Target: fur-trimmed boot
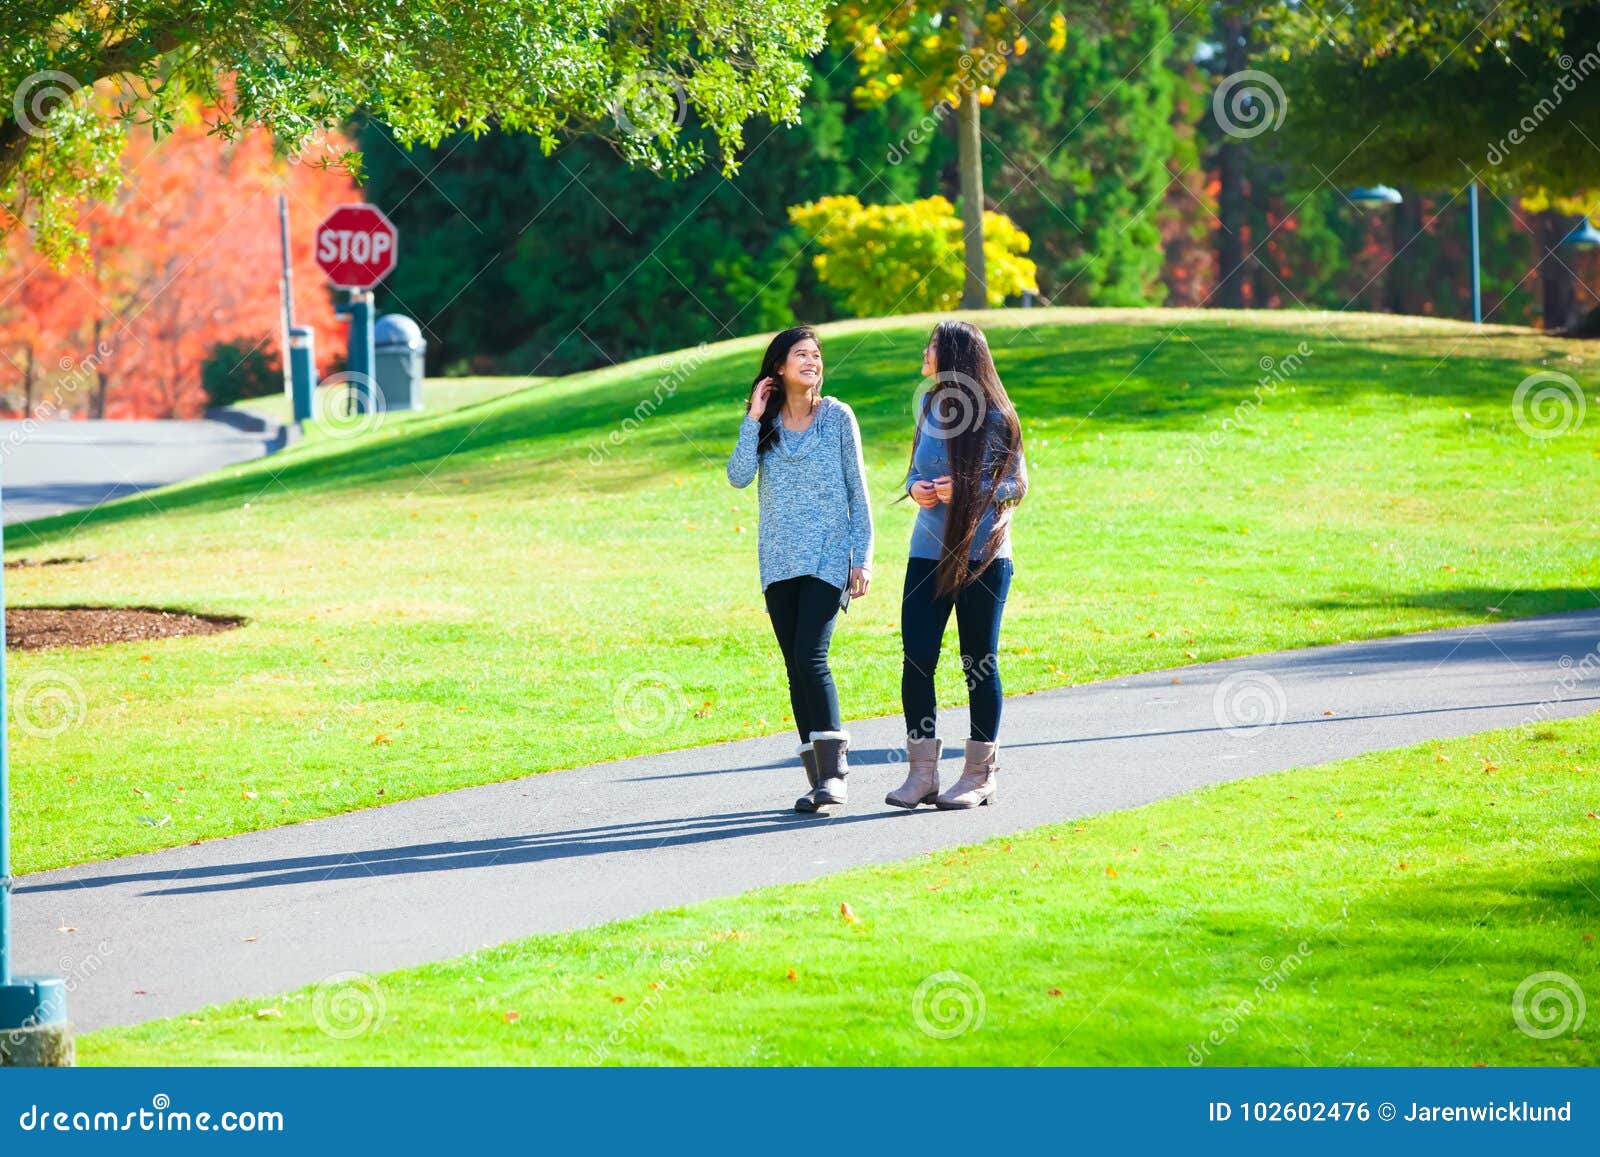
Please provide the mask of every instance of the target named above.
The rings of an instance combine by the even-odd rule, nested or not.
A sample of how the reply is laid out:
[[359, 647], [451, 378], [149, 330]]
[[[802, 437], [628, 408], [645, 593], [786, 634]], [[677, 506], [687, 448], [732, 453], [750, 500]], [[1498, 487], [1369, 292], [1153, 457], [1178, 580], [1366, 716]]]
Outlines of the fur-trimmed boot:
[[942, 810], [959, 810], [992, 804], [995, 795], [996, 761], [998, 749], [997, 743], [987, 743], [968, 739], [965, 746], [965, 763], [962, 775], [950, 788], [935, 799], [935, 806]]
[[798, 753], [804, 767], [810, 791], [796, 800], [794, 806], [794, 811], [804, 813], [816, 811], [817, 805], [812, 794], [817, 786], [818, 781], [816, 760], [813, 743], [807, 742], [799, 746]]
[[936, 738], [914, 738], [907, 736], [909, 770], [907, 778], [903, 784], [886, 795], [885, 802], [892, 806], [913, 810], [920, 805], [934, 803], [938, 794], [938, 764], [943, 742]]
[[846, 802], [846, 778], [848, 774], [847, 754], [849, 741], [849, 733], [842, 731], [814, 732], [811, 736], [817, 768], [818, 783], [812, 794], [812, 798], [817, 806], [843, 806]]

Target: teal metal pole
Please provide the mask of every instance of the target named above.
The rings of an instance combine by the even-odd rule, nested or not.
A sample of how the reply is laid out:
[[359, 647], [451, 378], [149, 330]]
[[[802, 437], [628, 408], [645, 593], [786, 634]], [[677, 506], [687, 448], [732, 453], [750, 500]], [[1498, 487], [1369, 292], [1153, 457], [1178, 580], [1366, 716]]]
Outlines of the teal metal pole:
[[350, 302], [350, 322], [348, 370], [352, 377], [352, 413], [366, 413], [374, 407], [372, 396], [375, 392], [374, 300], [371, 290], [352, 291]]
[[1473, 319], [1476, 324], [1482, 324], [1479, 210], [1478, 186], [1475, 180], [1469, 184], [1469, 196], [1472, 270], [1471, 279], [1473, 310]]
[[[0, 1030], [7, 1030], [0, 1039], [0, 1053], [8, 1054], [5, 1063], [15, 1063], [19, 1038], [12, 1030], [24, 1029], [39, 1033], [65, 1033], [67, 985], [62, 978], [15, 975], [12, 965], [10, 907], [13, 886], [9, 841], [9, 755], [6, 724], [10, 720], [5, 677], [6, 643], [4, 617], [4, 573], [0, 565]], [[28, 1063], [41, 1063], [40, 1058], [50, 1053], [44, 1063], [62, 1063], [63, 1051], [59, 1048], [51, 1050], [30, 1049]], [[3, 527], [3, 505], [0, 505], [0, 527]], [[4, 531], [0, 530], [0, 547]]]
[[[9, 762], [7, 728], [9, 713], [5, 676], [6, 644], [4, 605], [4, 568], [0, 565], [0, 989], [12, 984], [10, 952], [10, 907], [12, 884], [9, 838]], [[0, 499], [0, 527], [3, 527], [3, 499]], [[0, 530], [0, 543], [3, 543], [3, 530]], [[3, 561], [3, 549], [0, 549], [0, 561]]]

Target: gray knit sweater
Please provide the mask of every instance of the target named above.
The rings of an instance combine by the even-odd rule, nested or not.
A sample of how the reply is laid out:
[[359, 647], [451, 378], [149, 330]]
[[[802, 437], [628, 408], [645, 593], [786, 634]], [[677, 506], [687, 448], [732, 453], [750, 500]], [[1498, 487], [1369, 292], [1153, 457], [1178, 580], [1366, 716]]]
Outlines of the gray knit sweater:
[[[873, 527], [866, 489], [859, 428], [850, 406], [834, 398], [824, 396], [809, 428], [798, 434], [788, 431], [779, 420], [777, 445], [758, 455], [759, 422], [747, 415], [740, 426], [738, 441], [726, 465], [730, 484], [741, 489], [758, 477], [759, 515], [758, 552], [761, 588], [776, 582], [809, 574], [844, 590], [851, 567], [871, 567]], [[776, 396], [769, 404], [782, 404]]]

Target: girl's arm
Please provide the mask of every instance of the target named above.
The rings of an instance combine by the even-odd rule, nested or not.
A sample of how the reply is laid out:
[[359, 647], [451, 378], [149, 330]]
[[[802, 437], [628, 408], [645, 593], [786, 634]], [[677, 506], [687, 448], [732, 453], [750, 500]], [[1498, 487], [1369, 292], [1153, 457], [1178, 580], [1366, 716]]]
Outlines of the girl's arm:
[[738, 439], [727, 463], [727, 478], [735, 488], [745, 488], [756, 477], [758, 465], [758, 445], [760, 422], [747, 414], [741, 423]]
[[1009, 473], [996, 483], [993, 494], [993, 501], [1000, 508], [1016, 505], [1024, 499], [1028, 490], [1028, 473], [1024, 454], [1020, 449]]
[[[1024, 455], [1020, 445], [1016, 456], [1006, 476], [994, 480], [991, 498], [996, 507], [1003, 509], [1020, 503], [1026, 495], [1028, 488], [1028, 474]], [[1004, 451], [1009, 434], [1004, 425], [996, 425], [986, 447], [984, 470], [984, 480], [993, 479], [1005, 456]]]
[[842, 460], [849, 511], [849, 519], [853, 566], [870, 570], [874, 540], [872, 517], [866, 486], [864, 464], [859, 428], [852, 409], [845, 405], [844, 412], [845, 421], [842, 434]]

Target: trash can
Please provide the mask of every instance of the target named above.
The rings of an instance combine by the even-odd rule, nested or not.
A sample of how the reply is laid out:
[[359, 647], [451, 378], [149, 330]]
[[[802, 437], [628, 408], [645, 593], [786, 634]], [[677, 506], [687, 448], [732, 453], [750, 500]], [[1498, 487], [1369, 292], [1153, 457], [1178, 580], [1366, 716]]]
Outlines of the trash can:
[[374, 327], [375, 380], [386, 411], [423, 409], [422, 391], [426, 343], [416, 322], [405, 315], [390, 314], [379, 317]]

